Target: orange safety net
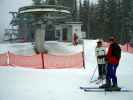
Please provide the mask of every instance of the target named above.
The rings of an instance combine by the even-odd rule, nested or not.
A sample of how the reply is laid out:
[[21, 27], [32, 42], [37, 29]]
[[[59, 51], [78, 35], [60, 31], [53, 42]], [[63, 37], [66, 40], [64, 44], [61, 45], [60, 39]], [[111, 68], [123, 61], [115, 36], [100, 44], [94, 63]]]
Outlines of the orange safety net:
[[42, 68], [46, 69], [50, 69], [65, 68], [82, 68], [84, 65], [83, 53], [82, 52], [80, 53], [76, 53], [78, 54], [63, 56], [46, 54], [40, 55], [42, 54], [37, 55], [29, 56], [16, 55], [12, 53], [7, 52], [9, 53], [5, 54], [0, 54], [0, 66], [7, 66], [7, 65], [15, 67], [13, 66], [16, 66], [28, 68], [35, 68], [42, 69]]
[[43, 68], [42, 65], [42, 61], [41, 54], [37, 55], [30, 56], [26, 56], [16, 55], [12, 53], [9, 53], [9, 65], [14, 66], [18, 66], [32, 68], [42, 69]]
[[7, 58], [8, 58], [6, 53], [2, 54], [0, 54], [0, 66], [7, 66], [8, 65], [7, 62]]
[[[133, 48], [128, 42], [127, 44], [121, 45], [121, 47], [122, 51], [126, 52], [133, 53]], [[103, 42], [103, 47], [104, 47], [108, 48], [110, 44], [107, 42]]]
[[129, 44], [125, 44], [121, 46], [122, 50], [126, 52], [133, 53], [133, 47], [130, 47], [132, 46], [128, 43]]
[[83, 66], [83, 58], [82, 51], [81, 53], [76, 54], [72, 55], [62, 56], [57, 55], [59, 56], [56, 55], [44, 54], [44, 63], [45, 69], [50, 69], [65, 68], [82, 68]]

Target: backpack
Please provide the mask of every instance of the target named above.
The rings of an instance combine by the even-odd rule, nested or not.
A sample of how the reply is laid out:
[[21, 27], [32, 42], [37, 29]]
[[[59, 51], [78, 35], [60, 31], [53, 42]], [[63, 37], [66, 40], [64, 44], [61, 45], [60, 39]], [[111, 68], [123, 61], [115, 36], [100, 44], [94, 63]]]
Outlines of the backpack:
[[121, 50], [120, 46], [116, 43], [112, 44], [112, 55], [118, 58], [121, 58]]

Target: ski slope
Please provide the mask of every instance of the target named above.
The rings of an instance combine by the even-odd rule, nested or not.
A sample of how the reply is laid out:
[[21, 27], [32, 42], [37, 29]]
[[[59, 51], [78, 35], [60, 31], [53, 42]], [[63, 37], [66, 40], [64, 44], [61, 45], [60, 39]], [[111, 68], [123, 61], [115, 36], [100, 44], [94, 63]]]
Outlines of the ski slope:
[[[95, 86], [95, 84], [89, 83], [91, 77], [96, 66], [95, 52], [94, 51], [96, 44], [96, 40], [86, 40], [84, 41], [84, 45], [85, 46], [79, 45], [75, 47], [71, 43], [55, 42], [49, 42], [45, 44], [45, 47], [51, 52], [49, 53], [65, 54], [63, 53], [69, 54], [78, 52], [82, 51], [82, 50], [84, 46], [85, 63], [85, 65], [86, 69], [44, 69], [46, 70], [40, 69], [31, 69], [16, 67], [14, 68], [10, 66], [7, 68], [1, 66], [0, 71], [0, 100], [116, 100], [114, 99], [123, 100], [132, 100], [133, 98], [133, 92], [106, 92], [108, 93], [102, 92], [84, 92], [78, 88], [81, 86]], [[119, 86], [125, 87], [131, 90], [133, 90], [133, 60], [133, 54], [126, 53], [122, 52], [122, 58], [117, 72], [118, 78], [118, 82]], [[0, 53], [6, 52], [9, 51], [13, 52], [17, 54], [27, 55], [31, 55], [34, 54], [33, 47], [34, 46], [30, 43], [25, 43], [21, 44], [0, 44]], [[96, 72], [93, 79], [97, 78], [97, 72]]]

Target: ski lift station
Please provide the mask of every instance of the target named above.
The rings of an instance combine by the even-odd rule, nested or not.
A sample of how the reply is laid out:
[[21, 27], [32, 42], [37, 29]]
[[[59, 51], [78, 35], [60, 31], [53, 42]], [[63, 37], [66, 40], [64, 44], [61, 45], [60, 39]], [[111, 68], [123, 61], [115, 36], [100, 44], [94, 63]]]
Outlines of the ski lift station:
[[12, 25], [18, 26], [18, 33], [21, 34], [17, 36], [22, 37], [26, 40], [29, 41], [35, 41], [37, 51], [41, 52], [45, 51], [43, 47], [42, 49], [45, 40], [51, 41], [52, 40], [67, 41], [71, 42], [73, 39], [73, 34], [77, 34], [78, 38], [81, 39], [83, 38], [83, 35], [81, 31], [81, 27], [82, 23], [79, 21], [78, 14], [77, 0], [67, 1], [65, 1], [65, 4], [59, 0], [58, 1], [54, 0], [47, 0], [44, 2], [41, 1], [43, 0], [32, 0], [33, 2], [33, 4], [28, 6], [26, 6], [19, 8], [18, 12], [14, 16], [15, 20], [13, 20]]

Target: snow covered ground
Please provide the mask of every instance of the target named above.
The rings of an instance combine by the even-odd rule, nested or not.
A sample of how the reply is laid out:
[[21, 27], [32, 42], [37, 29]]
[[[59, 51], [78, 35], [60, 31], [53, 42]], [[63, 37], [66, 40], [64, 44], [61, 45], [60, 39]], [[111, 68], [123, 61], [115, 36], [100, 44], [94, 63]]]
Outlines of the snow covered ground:
[[[84, 92], [78, 88], [81, 86], [93, 86], [96, 84], [89, 83], [91, 77], [96, 66], [96, 62], [94, 50], [96, 45], [96, 41], [94, 40], [85, 40], [84, 43], [85, 59], [85, 63], [86, 69], [44, 69], [46, 70], [40, 69], [35, 69], [15, 68], [11, 67], [7, 68], [2, 67], [1, 69], [0, 67], [0, 100], [90, 100], [88, 99], [95, 100], [116, 100], [114, 99], [123, 100], [132, 100], [133, 98], [133, 92], [107, 92], [106, 94], [103, 92]], [[133, 60], [133, 54], [126, 53], [122, 53], [122, 58], [119, 66], [117, 76], [118, 74], [118, 82], [119, 86], [125, 87], [131, 90], [133, 90]], [[33, 47], [31, 43], [25, 43], [23, 44], [0, 44], [0, 53], [6, 52], [9, 51], [16, 53], [14, 54], [30, 55], [34, 54]], [[77, 47], [72, 46], [72, 43], [67, 43], [49, 42], [45, 45], [50, 52], [51, 53], [67, 53], [65, 54], [82, 51], [82, 45], [78, 45]], [[97, 78], [97, 71], [96, 73], [93, 79]]]
[[[72, 43], [68, 43], [53, 41], [47, 41], [44, 46], [45, 46], [45, 47], [49, 52], [51, 54], [61, 54], [65, 55], [66, 53], [66, 55], [80, 52], [81, 50], [82, 52], [82, 47], [81, 45], [75, 46], [72, 45]], [[13, 44], [7, 43], [2, 43], [4, 44], [0, 44], [1, 48], [0, 49], [0, 53], [4, 53], [9, 51], [10, 52], [21, 55], [34, 55], [35, 53], [34, 48], [33, 50], [34, 44], [35, 43], [11, 43]]]

